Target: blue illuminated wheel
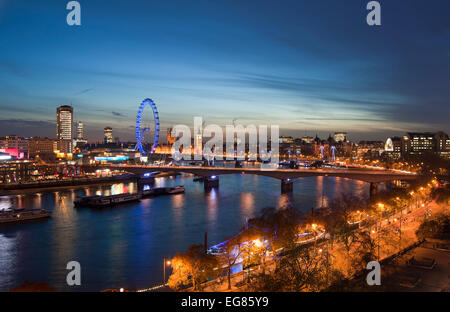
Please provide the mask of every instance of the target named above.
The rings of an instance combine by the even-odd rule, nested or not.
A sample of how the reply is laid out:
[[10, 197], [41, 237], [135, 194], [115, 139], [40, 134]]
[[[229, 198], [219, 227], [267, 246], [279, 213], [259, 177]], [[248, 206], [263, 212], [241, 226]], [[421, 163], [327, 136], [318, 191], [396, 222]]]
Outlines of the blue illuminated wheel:
[[[136, 120], [136, 138], [137, 142], [136, 146], [136, 150], [140, 151], [141, 155], [145, 155], [154, 153], [158, 144], [159, 136], [159, 126], [160, 128], [158, 112], [156, 105], [151, 99], [147, 98], [140, 104]], [[142, 127], [142, 121], [144, 109], [147, 104], [152, 108], [154, 121], [154, 125], [155, 129], [153, 141], [150, 151], [146, 151], [144, 148], [144, 136], [145, 132], [151, 129], [148, 127]]]

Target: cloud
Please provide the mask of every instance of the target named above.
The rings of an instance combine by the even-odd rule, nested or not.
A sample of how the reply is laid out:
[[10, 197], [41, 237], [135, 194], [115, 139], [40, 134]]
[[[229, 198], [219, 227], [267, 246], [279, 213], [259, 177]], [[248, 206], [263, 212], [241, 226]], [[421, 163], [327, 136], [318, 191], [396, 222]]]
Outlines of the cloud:
[[85, 89], [81, 91], [74, 94], [75, 95], [79, 95], [87, 93], [93, 90], [93, 88], [87, 88], [89, 89]]
[[0, 121], [0, 133], [4, 135], [9, 135], [30, 136], [34, 135], [50, 137], [55, 137], [56, 133], [56, 126], [55, 122], [42, 120], [13, 119], [4, 119]]
[[120, 113], [115, 111], [112, 111], [112, 114], [117, 117], [126, 117], [126, 115]]
[[26, 71], [23, 66], [18, 65], [15, 63], [2, 60], [0, 60], [0, 71], [9, 73], [15, 75], [20, 76], [24, 76], [26, 75]]

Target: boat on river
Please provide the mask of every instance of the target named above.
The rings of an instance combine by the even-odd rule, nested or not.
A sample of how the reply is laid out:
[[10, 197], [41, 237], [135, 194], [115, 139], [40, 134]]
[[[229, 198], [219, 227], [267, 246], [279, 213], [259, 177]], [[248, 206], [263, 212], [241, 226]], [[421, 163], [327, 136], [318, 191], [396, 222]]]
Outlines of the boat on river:
[[140, 193], [135, 193], [131, 194], [125, 193], [124, 194], [110, 195], [105, 196], [97, 195], [91, 196], [77, 197], [74, 202], [75, 206], [79, 206], [100, 207], [104, 207], [111, 206], [119, 204], [131, 202], [140, 200], [142, 196]]
[[31, 209], [27, 210], [6, 210], [0, 211], [0, 224], [11, 223], [15, 223], [24, 221], [40, 219], [47, 218], [51, 216], [50, 212], [44, 209]]
[[166, 188], [166, 193], [169, 194], [175, 194], [184, 193], [185, 191], [185, 190], [184, 186], [174, 186], [176, 187], [172, 187]]
[[74, 201], [74, 206], [78, 207], [81, 206], [87, 206], [89, 201], [92, 199], [102, 197], [99, 195], [93, 195], [91, 196], [77, 196]]
[[167, 187], [153, 188], [146, 190], [142, 191], [142, 197], [146, 197], [164, 195], [172, 195], [186, 192], [184, 186], [176, 186], [174, 187]]
[[126, 203], [139, 200], [143, 197], [157, 196], [162, 195], [172, 195], [186, 192], [184, 186], [176, 186], [174, 187], [165, 187], [148, 189], [138, 193], [128, 194], [128, 193], [113, 195], [109, 195], [101, 196], [103, 195], [81, 196], [77, 197], [74, 201], [74, 205], [78, 207], [82, 206], [97, 207], [103, 207], [110, 206], [118, 204]]

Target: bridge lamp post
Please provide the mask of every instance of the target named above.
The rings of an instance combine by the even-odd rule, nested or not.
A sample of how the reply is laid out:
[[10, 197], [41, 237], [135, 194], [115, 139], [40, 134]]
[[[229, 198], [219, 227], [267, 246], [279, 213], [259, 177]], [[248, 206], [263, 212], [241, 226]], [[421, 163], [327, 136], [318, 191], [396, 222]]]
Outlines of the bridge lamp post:
[[163, 257], [163, 286], [167, 285], [166, 284], [166, 265], [169, 266], [171, 265], [171, 261], [169, 260], [167, 260], [167, 262], [165, 257]]

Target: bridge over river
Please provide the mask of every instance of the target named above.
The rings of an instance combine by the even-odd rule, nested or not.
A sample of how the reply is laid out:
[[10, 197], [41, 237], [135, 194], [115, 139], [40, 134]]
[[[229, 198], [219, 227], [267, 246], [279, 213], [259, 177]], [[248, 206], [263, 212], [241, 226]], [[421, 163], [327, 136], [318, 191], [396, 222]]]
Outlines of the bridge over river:
[[376, 193], [377, 187], [377, 183], [399, 180], [414, 180], [419, 177], [417, 174], [383, 169], [367, 169], [361, 168], [339, 169], [278, 169], [270, 170], [258, 168], [237, 168], [217, 167], [183, 166], [151, 166], [129, 165], [116, 165], [107, 167], [114, 169], [120, 168], [128, 172], [142, 175], [147, 173], [158, 172], [185, 173], [190, 173], [204, 178], [205, 189], [219, 186], [219, 176], [226, 174], [251, 174], [265, 176], [281, 180], [281, 191], [284, 193], [293, 191], [293, 181], [297, 178], [322, 176], [337, 177], [358, 180], [370, 183], [370, 190], [372, 195]]

